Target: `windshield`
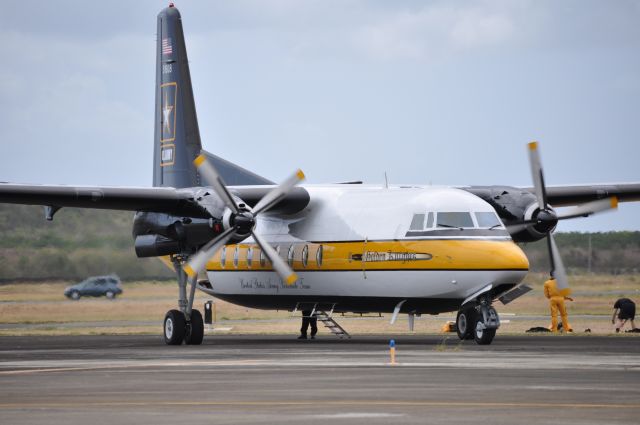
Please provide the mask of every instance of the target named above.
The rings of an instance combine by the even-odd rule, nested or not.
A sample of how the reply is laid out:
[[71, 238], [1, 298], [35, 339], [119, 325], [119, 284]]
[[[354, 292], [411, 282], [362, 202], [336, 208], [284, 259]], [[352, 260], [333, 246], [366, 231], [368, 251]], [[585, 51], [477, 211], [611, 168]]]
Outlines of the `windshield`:
[[484, 227], [492, 228], [493, 227], [501, 226], [501, 222], [498, 218], [494, 212], [476, 212], [475, 214], [479, 227], [483, 228]]
[[470, 212], [438, 212], [436, 218], [436, 227], [452, 228], [473, 228], [474, 226], [471, 216]]

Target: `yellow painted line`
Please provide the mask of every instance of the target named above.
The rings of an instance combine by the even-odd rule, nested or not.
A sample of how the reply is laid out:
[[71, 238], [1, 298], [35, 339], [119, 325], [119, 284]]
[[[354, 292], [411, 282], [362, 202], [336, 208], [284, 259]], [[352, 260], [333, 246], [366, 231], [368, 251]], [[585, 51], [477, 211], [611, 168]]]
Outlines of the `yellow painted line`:
[[30, 369], [13, 370], [5, 371], [0, 371], [0, 375], [20, 375], [41, 373], [54, 372], [80, 371], [85, 371], [102, 369], [106, 369], [108, 367], [70, 367], [68, 368], [52, 368]]
[[148, 363], [142, 364], [121, 364], [98, 366], [69, 367], [47, 368], [37, 368], [13, 370], [8, 370], [0, 371], [0, 376], [5, 375], [23, 375], [43, 373], [60, 372], [88, 371], [111, 370], [137, 368], [177, 367], [194, 366], [261, 366], [266, 364], [262, 361], [250, 359], [244, 360], [229, 360], [193, 362], [183, 362], [177, 361]]
[[564, 403], [542, 402], [531, 403], [523, 402], [475, 402], [465, 401], [393, 400], [315, 400], [283, 401], [258, 400], [254, 401], [186, 401], [164, 400], [142, 401], [116, 401], [96, 402], [86, 401], [53, 403], [35, 401], [28, 403], [0, 403], [0, 409], [17, 409], [33, 407], [41, 408], [45, 407], [56, 408], [96, 407], [123, 406], [141, 407], [150, 406], [182, 406], [237, 407], [308, 406], [318, 407], [327, 406], [384, 406], [388, 407], [399, 406], [428, 407], [505, 408], [543, 408], [610, 409], [640, 409], [640, 404], [575, 403]]

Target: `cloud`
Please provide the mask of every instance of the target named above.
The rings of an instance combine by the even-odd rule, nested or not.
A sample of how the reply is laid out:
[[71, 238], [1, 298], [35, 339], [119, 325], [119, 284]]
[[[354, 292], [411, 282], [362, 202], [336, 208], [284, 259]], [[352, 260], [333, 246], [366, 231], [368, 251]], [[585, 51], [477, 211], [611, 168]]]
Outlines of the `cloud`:
[[439, 56], [447, 52], [503, 45], [508, 43], [515, 33], [516, 26], [510, 9], [494, 10], [482, 7], [454, 4], [436, 4], [427, 5], [416, 10], [403, 10], [381, 15], [378, 20], [355, 31], [352, 40], [354, 46], [371, 58], [384, 60], [401, 58], [426, 59]]

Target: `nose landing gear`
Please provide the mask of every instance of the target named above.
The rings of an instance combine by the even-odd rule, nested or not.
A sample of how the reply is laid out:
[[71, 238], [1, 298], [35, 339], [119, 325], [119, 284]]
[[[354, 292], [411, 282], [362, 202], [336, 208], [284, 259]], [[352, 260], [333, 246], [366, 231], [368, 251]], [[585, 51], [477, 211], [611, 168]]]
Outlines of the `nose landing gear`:
[[474, 339], [478, 345], [486, 345], [491, 344], [500, 325], [499, 317], [497, 312], [491, 305], [491, 300], [481, 299], [475, 304], [470, 303], [461, 307], [458, 312], [456, 321], [458, 337], [462, 340]]

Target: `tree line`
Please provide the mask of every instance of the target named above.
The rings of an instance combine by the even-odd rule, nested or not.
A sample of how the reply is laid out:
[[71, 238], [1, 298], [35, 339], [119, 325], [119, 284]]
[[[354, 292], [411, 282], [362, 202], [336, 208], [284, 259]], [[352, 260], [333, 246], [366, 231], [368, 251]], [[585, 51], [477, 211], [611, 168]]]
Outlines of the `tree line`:
[[[61, 279], [66, 280], [79, 280], [91, 275], [116, 273], [124, 280], [172, 279], [175, 274], [155, 258], [140, 259], [135, 256], [131, 231], [133, 213], [129, 212], [63, 208], [55, 216], [52, 222], [45, 221], [43, 207], [0, 204], [0, 281]], [[638, 273], [640, 261], [640, 232], [622, 232], [584, 233], [555, 233], [556, 240], [569, 273]], [[521, 245], [529, 258], [531, 271], [545, 271], [549, 269], [546, 242], [542, 241]]]

